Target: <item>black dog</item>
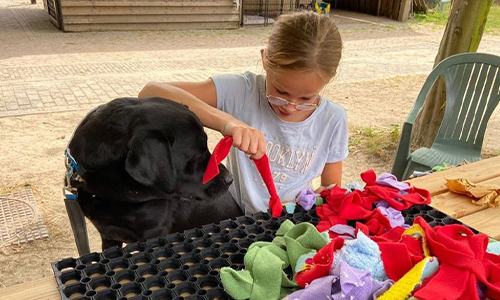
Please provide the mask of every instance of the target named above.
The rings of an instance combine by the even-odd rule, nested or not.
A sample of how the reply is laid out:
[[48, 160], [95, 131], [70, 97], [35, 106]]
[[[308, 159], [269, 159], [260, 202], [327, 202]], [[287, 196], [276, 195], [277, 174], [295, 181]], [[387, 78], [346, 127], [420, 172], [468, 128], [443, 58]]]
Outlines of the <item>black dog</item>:
[[232, 176], [223, 165], [219, 166], [220, 174], [205, 185], [202, 184], [202, 178], [210, 157], [210, 153], [207, 147], [207, 137], [198, 118], [184, 106], [175, 102], [157, 97], [144, 99], [128, 98], [117, 99], [99, 107], [87, 115], [77, 128], [68, 148], [70, 154], [78, 166], [78, 180], [72, 179], [71, 186], [77, 189], [78, 202], [85, 216], [89, 218], [101, 234], [103, 250], [115, 245], [121, 246], [123, 242], [134, 242], [178, 232], [242, 215], [242, 211], [234, 201], [227, 190], [232, 181]]

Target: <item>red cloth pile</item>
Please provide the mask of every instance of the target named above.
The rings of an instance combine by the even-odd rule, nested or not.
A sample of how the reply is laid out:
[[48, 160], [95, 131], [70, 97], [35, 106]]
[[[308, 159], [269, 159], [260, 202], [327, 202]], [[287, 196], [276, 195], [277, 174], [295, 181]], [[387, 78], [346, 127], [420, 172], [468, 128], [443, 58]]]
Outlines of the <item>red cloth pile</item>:
[[[425, 190], [411, 187], [403, 193], [396, 189], [390, 187], [378, 185], [374, 171], [368, 171], [363, 173], [361, 177], [366, 184], [365, 191], [354, 190], [346, 195], [346, 190], [336, 187], [322, 192], [321, 196], [326, 200], [325, 204], [316, 208], [318, 215], [321, 220], [317, 227], [320, 232], [327, 230], [332, 226], [338, 224], [345, 224], [349, 220], [363, 220], [365, 224], [356, 222], [356, 230], [361, 230], [379, 245], [381, 256], [387, 276], [394, 281], [398, 280], [425, 257], [423, 246], [424, 242], [430, 251], [429, 255], [437, 257], [440, 264], [439, 270], [432, 276], [426, 279], [413, 296], [420, 300], [432, 300], [436, 299], [459, 300], [479, 299], [478, 288], [478, 281], [486, 287], [487, 292], [486, 296], [491, 299], [500, 299], [500, 256], [492, 254], [486, 252], [489, 239], [485, 234], [474, 234], [470, 229], [458, 224], [432, 227], [420, 216], [415, 219], [414, 224], [418, 224], [422, 228], [423, 236], [402, 235], [406, 228], [400, 227], [391, 228], [389, 220], [377, 210], [373, 210], [373, 204], [380, 200], [385, 200], [393, 209], [404, 210], [416, 204], [430, 204], [430, 193]], [[332, 260], [331, 255], [321, 257], [326, 257], [328, 261]]]
[[[364, 224], [359, 222], [356, 223], [356, 230], [362, 230], [365, 234], [378, 235], [384, 234], [392, 228], [389, 221], [379, 210], [373, 209], [373, 204], [380, 200], [384, 200], [393, 208], [402, 211], [416, 204], [430, 204], [430, 194], [427, 190], [411, 187], [403, 193], [396, 189], [391, 187], [376, 184], [376, 174], [372, 169], [361, 174], [362, 179], [366, 184], [364, 191], [355, 190], [350, 193], [346, 194], [347, 190], [336, 186], [329, 190], [324, 190], [320, 195], [325, 199], [326, 203], [316, 208], [317, 213], [321, 220], [317, 226], [318, 231], [322, 232], [337, 224], [346, 224], [348, 220], [364, 220]], [[334, 237], [332, 233], [330, 237]]]

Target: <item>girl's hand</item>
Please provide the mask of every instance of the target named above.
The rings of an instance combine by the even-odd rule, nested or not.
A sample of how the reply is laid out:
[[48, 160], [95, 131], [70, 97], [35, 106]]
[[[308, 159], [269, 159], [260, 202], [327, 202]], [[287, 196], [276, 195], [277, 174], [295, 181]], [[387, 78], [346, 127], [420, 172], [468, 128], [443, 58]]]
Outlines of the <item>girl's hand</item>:
[[266, 144], [264, 134], [256, 129], [247, 125], [243, 123], [236, 123], [232, 121], [228, 121], [222, 128], [221, 133], [225, 136], [232, 136], [233, 140], [233, 146], [246, 153], [252, 159], [258, 160], [265, 154], [266, 150]]

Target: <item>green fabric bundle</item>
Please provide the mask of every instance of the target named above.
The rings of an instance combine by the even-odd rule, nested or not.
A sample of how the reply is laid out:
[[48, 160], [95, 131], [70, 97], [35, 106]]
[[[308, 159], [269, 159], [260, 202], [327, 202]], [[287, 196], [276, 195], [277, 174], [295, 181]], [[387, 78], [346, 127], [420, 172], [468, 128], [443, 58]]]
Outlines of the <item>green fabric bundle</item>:
[[288, 278], [284, 270], [290, 266], [294, 270], [299, 257], [314, 250], [318, 250], [325, 246], [328, 242], [323, 235], [321, 235], [311, 223], [301, 223], [295, 226], [291, 221], [285, 220], [277, 231], [275, 239], [271, 242], [256, 242], [251, 244], [244, 258], [245, 270], [237, 271], [231, 268], [227, 267], [222, 268], [220, 274], [225, 291], [233, 298], [238, 299], [263, 300], [263, 299], [274, 300], [280, 299], [300, 288], [296, 283]]

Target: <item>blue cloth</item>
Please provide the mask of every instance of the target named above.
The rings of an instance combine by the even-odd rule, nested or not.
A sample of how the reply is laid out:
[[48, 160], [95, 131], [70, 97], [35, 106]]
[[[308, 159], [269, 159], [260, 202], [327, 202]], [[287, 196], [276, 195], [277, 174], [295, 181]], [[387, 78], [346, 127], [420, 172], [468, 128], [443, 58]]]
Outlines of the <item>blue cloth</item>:
[[495, 241], [497, 242], [490, 242], [487, 247], [486, 251], [493, 254], [500, 255], [500, 241]]
[[346, 193], [349, 193], [355, 190], [365, 191], [364, 190], [364, 186], [359, 183], [360, 182], [354, 181], [345, 186], [344, 188], [347, 189]]
[[298, 258], [295, 269], [295, 273], [302, 271], [302, 269], [305, 265], [306, 264], [306, 260], [311, 258], [312, 259], [317, 252], [313, 250], [313, 251], [310, 252], [302, 255]]
[[428, 171], [415, 171], [413, 172], [412, 177], [420, 177], [432, 174], [432, 171], [430, 170]]
[[345, 262], [351, 266], [363, 270], [370, 271], [372, 277], [380, 281], [388, 280], [388, 278], [385, 272], [384, 266], [380, 255], [381, 253], [377, 244], [359, 230], [356, 239], [346, 241], [343, 247], [334, 254], [334, 261], [330, 270], [330, 274], [334, 274], [336, 268], [338, 268], [341, 262]]
[[289, 203], [284, 204], [285, 209], [288, 214], [293, 214], [295, 210], [296, 204], [292, 202], [287, 202]]

